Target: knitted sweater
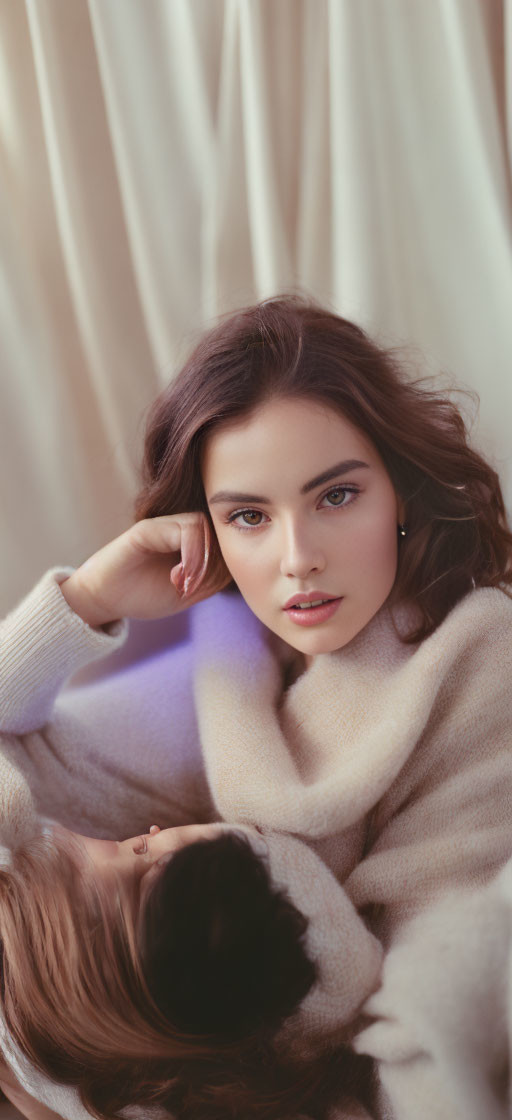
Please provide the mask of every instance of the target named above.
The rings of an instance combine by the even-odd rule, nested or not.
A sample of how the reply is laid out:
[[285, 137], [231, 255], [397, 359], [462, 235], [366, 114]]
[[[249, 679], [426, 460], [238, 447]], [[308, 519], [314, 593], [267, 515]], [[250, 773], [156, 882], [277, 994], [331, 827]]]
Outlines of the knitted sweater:
[[[512, 705], [512, 602], [500, 590], [476, 590], [462, 600], [430, 638], [414, 648], [399, 641], [387, 606], [343, 649], [322, 656], [284, 693], [283, 666], [289, 651], [272, 640], [239, 597], [224, 593], [193, 608], [191, 642], [100, 684], [64, 693], [52, 704], [66, 676], [123, 640], [125, 624], [114, 624], [109, 634], [90, 631], [67, 606], [57, 586], [68, 570], [49, 574], [3, 626], [4, 663], [0, 662], [0, 705], [5, 749], [33, 790], [38, 810], [91, 833], [119, 836], [136, 833], [154, 819], [162, 825], [218, 817], [299, 836], [328, 864], [352, 901], [386, 946], [395, 944], [404, 925], [446, 891], [487, 883], [512, 851], [512, 764], [510, 748]], [[400, 1117], [417, 1090], [417, 1073], [411, 1064], [412, 1083], [402, 1079], [391, 1107]], [[396, 1052], [379, 1041], [377, 1056], [383, 1067], [396, 1062]], [[397, 625], [407, 627], [407, 613], [400, 612]], [[418, 967], [424, 966], [424, 945], [417, 955]], [[206, 773], [201, 767], [200, 737]], [[333, 941], [339, 931], [332, 921]]]
[[[319, 656], [283, 695], [281, 677], [264, 630], [240, 598], [224, 594], [197, 606], [192, 620], [196, 662], [196, 709], [210, 787], [221, 816], [300, 835], [321, 855], [345, 887], [358, 909], [372, 907], [372, 921], [386, 945], [400, 924], [446, 891], [486, 883], [511, 855], [512, 842], [512, 600], [500, 590], [479, 589], [464, 597], [430, 637], [414, 647], [401, 643], [386, 605], [345, 648]], [[411, 618], [405, 610], [394, 614], [400, 630], [406, 630]]]
[[[512, 602], [502, 591], [487, 589], [472, 592], [456, 606], [433, 635], [413, 648], [401, 643], [386, 606], [346, 648], [319, 657], [283, 696], [274, 660], [263, 632], [241, 600], [203, 602], [192, 618], [196, 658], [196, 707], [210, 785], [221, 814], [300, 834], [328, 863], [387, 950], [382, 987], [362, 1009], [378, 1021], [356, 1039], [355, 1048], [378, 1060], [381, 1089], [378, 1117], [388, 1120], [507, 1120], [506, 1060], [511, 1046], [511, 889], [506, 904], [496, 886], [483, 890], [512, 853]], [[394, 616], [397, 626], [406, 631], [412, 615], [403, 610]]]

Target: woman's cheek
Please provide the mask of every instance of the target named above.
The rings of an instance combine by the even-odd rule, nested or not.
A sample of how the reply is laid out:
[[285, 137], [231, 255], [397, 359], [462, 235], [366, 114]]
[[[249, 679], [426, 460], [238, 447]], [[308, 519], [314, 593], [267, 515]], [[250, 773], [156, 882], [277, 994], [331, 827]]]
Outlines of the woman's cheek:
[[263, 573], [261, 564], [240, 555], [232, 558], [232, 566], [230, 569], [236, 582], [242, 590], [254, 593], [261, 586]]
[[245, 597], [249, 596], [258, 598], [262, 591], [265, 580], [265, 562], [259, 551], [249, 549], [248, 542], [243, 540], [239, 542], [235, 542], [226, 550], [225, 561], [230, 573]]
[[225, 564], [233, 578], [235, 578], [233, 570], [236, 564], [236, 548], [234, 551], [225, 527], [220, 528], [216, 526], [216, 537], [218, 546]]
[[235, 531], [225, 527], [217, 531], [217, 542], [225, 564], [235, 583], [239, 584], [239, 579], [244, 577], [244, 573], [247, 568], [247, 561], [245, 557], [243, 548], [237, 540], [232, 538]]

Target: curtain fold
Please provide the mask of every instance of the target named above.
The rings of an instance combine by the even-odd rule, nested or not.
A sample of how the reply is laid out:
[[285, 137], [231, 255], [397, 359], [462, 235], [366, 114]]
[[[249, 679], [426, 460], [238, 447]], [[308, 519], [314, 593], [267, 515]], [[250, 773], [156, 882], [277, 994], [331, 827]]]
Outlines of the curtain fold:
[[1, 288], [0, 537], [3, 552], [0, 608], [6, 610], [48, 564], [79, 561], [130, 523], [145, 410], [203, 327], [235, 306], [297, 286], [356, 320], [387, 343], [403, 343], [424, 352], [427, 371], [444, 370], [481, 395], [481, 416], [474, 440], [495, 459], [511, 498], [510, 431], [512, 400], [509, 349], [512, 291], [510, 126], [512, 29], [510, 0], [165, 0], [0, 0], [0, 178]]

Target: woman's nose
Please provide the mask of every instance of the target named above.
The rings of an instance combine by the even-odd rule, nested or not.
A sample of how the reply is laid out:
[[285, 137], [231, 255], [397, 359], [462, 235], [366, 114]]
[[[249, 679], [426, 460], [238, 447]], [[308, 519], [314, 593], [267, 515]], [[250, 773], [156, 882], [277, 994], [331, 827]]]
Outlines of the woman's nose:
[[317, 539], [312, 530], [308, 532], [306, 528], [295, 525], [287, 526], [283, 537], [280, 566], [281, 574], [303, 580], [311, 573], [324, 571], [325, 561]]

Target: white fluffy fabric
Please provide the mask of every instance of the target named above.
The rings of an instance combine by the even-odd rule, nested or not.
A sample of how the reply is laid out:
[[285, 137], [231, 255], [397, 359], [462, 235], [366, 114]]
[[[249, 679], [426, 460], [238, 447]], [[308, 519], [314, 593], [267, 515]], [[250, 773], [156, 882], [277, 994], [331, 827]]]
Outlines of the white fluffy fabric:
[[370, 1053], [381, 1061], [382, 1109], [388, 1108], [394, 1120], [455, 1120], [505, 1120], [511, 1113], [509, 1076], [512, 999], [512, 860], [489, 885], [479, 890], [455, 892], [403, 927], [385, 957], [381, 987], [367, 1002], [363, 1011], [374, 1020], [355, 1040], [355, 1049], [361, 1053]]

